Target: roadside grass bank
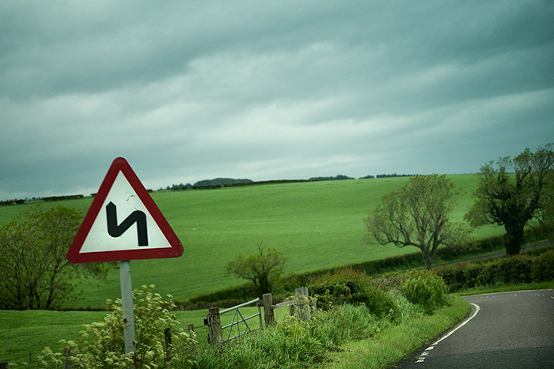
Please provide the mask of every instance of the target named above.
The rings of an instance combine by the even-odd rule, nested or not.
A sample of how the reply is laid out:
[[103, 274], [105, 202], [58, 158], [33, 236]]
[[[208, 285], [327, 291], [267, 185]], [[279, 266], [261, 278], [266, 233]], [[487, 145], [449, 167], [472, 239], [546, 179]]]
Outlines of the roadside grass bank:
[[331, 362], [321, 364], [315, 368], [324, 369], [386, 368], [401, 360], [421, 347], [431, 343], [449, 329], [455, 326], [469, 315], [472, 306], [461, 296], [528, 290], [554, 289], [554, 281], [549, 282], [521, 284], [490, 287], [476, 287], [451, 294], [453, 298], [451, 305], [437, 310], [434, 314], [409, 321], [405, 324], [398, 326], [393, 326], [372, 338], [349, 342], [340, 348], [342, 349], [328, 355]]
[[[381, 331], [368, 338], [362, 339], [358, 336], [346, 342], [342, 338], [339, 345], [329, 344], [327, 349], [319, 359], [319, 364], [313, 363], [315, 368], [381, 368], [398, 361], [421, 346], [431, 341], [447, 329], [463, 319], [469, 312], [469, 306], [461, 296], [473, 294], [538, 289], [554, 288], [554, 281], [548, 282], [484, 288], [476, 288], [452, 294], [451, 305], [440, 308], [431, 315], [422, 314], [416, 317], [406, 318], [401, 325], [383, 325]], [[85, 311], [0, 311], [0, 360], [15, 363], [34, 361], [46, 345], [57, 351], [62, 350], [58, 340], [75, 338], [84, 325], [96, 321], [102, 321], [107, 312]], [[196, 310], [194, 311], [177, 311], [175, 314], [183, 329], [189, 324], [201, 325], [208, 310]], [[348, 331], [361, 332], [344, 325], [341, 330], [332, 330], [334, 335], [349, 335]], [[362, 315], [351, 310], [347, 317], [346, 323], [355, 321], [353, 317]], [[277, 315], [277, 321], [282, 322], [287, 319], [285, 315]], [[226, 320], [232, 318], [222, 315], [222, 324], [229, 324]], [[254, 314], [256, 308], [244, 312], [249, 315]], [[203, 334], [199, 332], [199, 342]], [[302, 337], [298, 332], [296, 330], [297, 337]], [[300, 351], [296, 354], [301, 355]]]
[[411, 319], [403, 324], [396, 326], [391, 326], [371, 338], [349, 342], [342, 346], [340, 350], [329, 355], [331, 362], [322, 364], [316, 368], [335, 369], [363, 368], [368, 369], [385, 368], [399, 361], [423, 345], [428, 344], [448, 329], [456, 325], [469, 315], [471, 307], [467, 301], [459, 296], [454, 296], [451, 305], [438, 309], [433, 314]]
[[[440, 277], [428, 272], [411, 272], [382, 281], [376, 281], [365, 274], [351, 269], [344, 269], [333, 273], [320, 276], [309, 285], [308, 289], [318, 301], [318, 311], [314, 312], [311, 319], [306, 321], [293, 317], [289, 317], [275, 325], [228, 343], [221, 347], [210, 345], [199, 347], [197, 362], [197, 369], [264, 368], [291, 368], [322, 367], [335, 362], [336, 355], [341, 355], [352, 342], [378, 339], [395, 327], [409, 327], [417, 321], [432, 316], [444, 306], [453, 306], [458, 313], [453, 318], [459, 320], [470, 311], [457, 306], [464, 303], [460, 297], [452, 298], [445, 294], [446, 288]], [[416, 347], [431, 334], [436, 334], [432, 329], [422, 335], [413, 335], [413, 329], [407, 328], [406, 341], [416, 340], [413, 344], [401, 343], [409, 348]], [[432, 328], [442, 330], [455, 323], [449, 315]], [[400, 338], [399, 334], [393, 334], [390, 340]]]

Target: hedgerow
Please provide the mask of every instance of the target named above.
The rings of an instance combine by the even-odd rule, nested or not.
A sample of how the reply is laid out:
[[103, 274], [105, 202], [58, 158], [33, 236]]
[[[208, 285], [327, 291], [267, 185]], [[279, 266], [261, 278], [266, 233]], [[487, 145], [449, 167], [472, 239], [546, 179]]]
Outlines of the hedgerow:
[[437, 268], [434, 272], [444, 280], [447, 285], [450, 292], [452, 292], [479, 287], [501, 286], [513, 284], [534, 283], [546, 282], [554, 280], [554, 249], [546, 250], [539, 250], [526, 254], [522, 254], [510, 257], [505, 257], [488, 261], [481, 261], [466, 263], [462, 263], [451, 266]]

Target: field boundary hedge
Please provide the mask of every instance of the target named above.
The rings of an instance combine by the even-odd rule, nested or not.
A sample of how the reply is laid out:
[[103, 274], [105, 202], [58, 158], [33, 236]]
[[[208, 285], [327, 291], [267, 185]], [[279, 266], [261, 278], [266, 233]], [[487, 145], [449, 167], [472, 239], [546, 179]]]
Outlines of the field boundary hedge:
[[449, 292], [455, 292], [480, 287], [502, 286], [513, 284], [522, 284], [548, 282], [554, 280], [554, 244], [544, 248], [531, 250], [522, 254], [510, 257], [504, 257], [492, 260], [486, 260], [462, 263], [454, 265], [436, 268], [434, 271], [437, 275], [442, 277], [445, 282], [449, 287]]
[[[350, 268], [356, 271], [362, 271], [370, 276], [403, 270], [418, 268], [424, 266], [422, 252], [417, 252], [363, 262], [329, 268], [298, 274], [292, 273], [282, 278], [282, 288], [287, 292], [291, 292], [298, 286], [310, 284], [314, 279], [322, 275], [336, 272], [345, 268]], [[209, 308], [217, 306], [222, 308], [234, 306], [240, 301], [255, 297], [255, 292], [249, 283], [207, 294], [201, 294], [192, 297], [185, 302], [178, 304], [184, 309], [189, 310]], [[480, 239], [472, 242], [464, 247], [454, 248], [441, 247], [437, 251], [435, 261], [453, 261], [461, 257], [469, 258], [486, 253], [505, 250], [504, 235], [499, 235]], [[525, 230], [525, 239], [527, 243], [536, 243], [551, 238], [554, 231], [554, 224], [542, 224], [544, 225], [532, 226]], [[453, 280], [456, 288], [459, 279], [465, 279], [457, 273], [455, 278], [445, 274], [445, 282], [450, 285]], [[469, 264], [462, 262], [453, 266], [451, 270], [462, 270]], [[451, 267], [436, 267], [435, 270], [447, 271]], [[504, 277], [514, 281], [519, 279]], [[543, 249], [534, 252], [541, 253]], [[501, 280], [500, 276], [494, 280]], [[471, 281], [466, 284], [471, 286]]]

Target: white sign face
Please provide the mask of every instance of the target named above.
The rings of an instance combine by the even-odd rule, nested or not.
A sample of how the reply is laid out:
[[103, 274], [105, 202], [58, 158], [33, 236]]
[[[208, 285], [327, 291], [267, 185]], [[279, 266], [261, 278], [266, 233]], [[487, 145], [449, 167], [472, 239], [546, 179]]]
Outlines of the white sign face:
[[116, 158], [110, 167], [67, 253], [67, 259], [72, 263], [81, 263], [179, 257], [183, 254], [183, 246], [165, 218], [160, 211], [149, 194], [124, 158]]
[[[100, 211], [89, 232], [81, 248], [80, 253], [98, 252], [141, 249], [171, 248], [170, 244], [122, 172], [119, 172], [102, 206]], [[146, 245], [144, 240], [146, 232]]]

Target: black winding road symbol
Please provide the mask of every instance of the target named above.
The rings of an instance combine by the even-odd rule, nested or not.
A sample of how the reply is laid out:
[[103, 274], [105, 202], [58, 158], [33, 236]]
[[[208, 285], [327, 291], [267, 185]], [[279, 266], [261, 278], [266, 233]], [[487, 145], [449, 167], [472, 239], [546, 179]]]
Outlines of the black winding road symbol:
[[116, 238], [120, 236], [136, 222], [137, 226], [138, 246], [148, 246], [146, 215], [144, 212], [137, 210], [133, 212], [118, 225], [117, 222], [117, 216], [116, 205], [111, 202], [106, 205], [108, 234], [111, 236]]

